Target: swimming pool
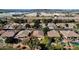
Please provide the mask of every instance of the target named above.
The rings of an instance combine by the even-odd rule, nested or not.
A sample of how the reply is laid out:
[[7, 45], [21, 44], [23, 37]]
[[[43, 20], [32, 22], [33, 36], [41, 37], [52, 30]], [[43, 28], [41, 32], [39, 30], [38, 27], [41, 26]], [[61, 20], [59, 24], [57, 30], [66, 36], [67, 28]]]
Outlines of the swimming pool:
[[79, 43], [75, 42], [72, 42], [72, 45], [79, 47]]

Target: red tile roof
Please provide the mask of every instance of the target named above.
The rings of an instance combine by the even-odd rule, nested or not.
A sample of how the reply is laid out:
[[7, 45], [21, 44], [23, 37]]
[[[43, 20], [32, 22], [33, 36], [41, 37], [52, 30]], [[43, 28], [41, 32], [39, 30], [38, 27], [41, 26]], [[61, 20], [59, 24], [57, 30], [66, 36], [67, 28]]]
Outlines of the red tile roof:
[[44, 35], [43, 31], [37, 30], [36, 29], [33, 33], [33, 36], [36, 37], [43, 37]]
[[59, 32], [65, 37], [79, 37], [79, 34], [78, 34], [73, 31], [66, 31], [64, 30]]
[[0, 30], [0, 35], [4, 33], [6, 31], [4, 30]]
[[16, 38], [26, 38], [27, 37], [30, 32], [31, 34], [31, 31], [29, 30], [22, 30], [24, 31], [20, 31], [16, 36]]
[[10, 37], [15, 36], [13, 35], [17, 32], [13, 30], [8, 30], [6, 31], [0, 36], [5, 37]]
[[49, 31], [47, 33], [49, 37], [60, 37], [59, 33], [57, 31], [53, 30]]

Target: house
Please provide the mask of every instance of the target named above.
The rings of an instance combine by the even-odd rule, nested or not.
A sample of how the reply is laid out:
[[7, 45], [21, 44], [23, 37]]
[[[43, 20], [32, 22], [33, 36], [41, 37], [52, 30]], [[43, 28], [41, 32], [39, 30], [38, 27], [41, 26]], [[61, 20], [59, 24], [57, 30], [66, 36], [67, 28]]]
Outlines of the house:
[[15, 27], [19, 26], [19, 24], [17, 23], [12, 23], [12, 26]]
[[49, 37], [60, 37], [60, 33], [59, 35], [58, 31], [52, 30], [50, 31], [48, 31], [47, 34]]
[[4, 30], [0, 30], [0, 35], [4, 33], [6, 31]]
[[48, 23], [48, 25], [47, 25], [49, 29], [55, 29], [56, 27], [57, 26], [53, 23]]
[[58, 23], [56, 24], [58, 28], [59, 27], [65, 29], [72, 29], [77, 28], [76, 24], [74, 23]]
[[25, 25], [27, 24], [19, 24], [16, 29], [25, 29], [26, 28]]
[[30, 23], [30, 26], [34, 26], [34, 23]]
[[79, 37], [79, 33], [78, 35], [76, 32], [68, 30], [61, 30], [60, 32], [63, 36], [67, 38], [74, 37]]
[[74, 23], [65, 23], [64, 26], [65, 29], [72, 29], [77, 28], [76, 24]]
[[78, 27], [76, 25], [75, 23], [67, 23], [69, 24], [69, 28], [73, 29]]
[[3, 29], [16, 29], [19, 25], [20, 24], [16, 23], [10, 21], [8, 24], [4, 25]]
[[18, 38], [22, 40], [27, 38], [30, 32], [31, 34], [32, 30], [23, 30], [19, 32], [15, 37], [16, 38]]
[[35, 37], [36, 37], [40, 38], [44, 36], [44, 35], [43, 31], [39, 30], [35, 30], [35, 32], [34, 30], [32, 36]]
[[43, 27], [41, 28], [45, 28], [46, 27], [45, 23], [43, 23], [39, 24]]
[[5, 29], [14, 29], [12, 25], [11, 27], [11, 24], [7, 24], [2, 28]]
[[0, 36], [2, 37], [6, 37], [4, 38], [9, 37], [13, 37], [17, 31], [15, 30], [7, 30]]
[[64, 23], [57, 23], [56, 25], [58, 29], [61, 29], [65, 27]]

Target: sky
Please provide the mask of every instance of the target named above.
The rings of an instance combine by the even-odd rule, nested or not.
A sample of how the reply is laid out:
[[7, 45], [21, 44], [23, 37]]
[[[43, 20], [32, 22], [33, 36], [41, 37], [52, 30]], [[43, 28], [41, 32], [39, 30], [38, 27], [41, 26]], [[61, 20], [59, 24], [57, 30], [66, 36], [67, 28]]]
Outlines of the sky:
[[0, 0], [0, 9], [79, 9], [79, 0]]

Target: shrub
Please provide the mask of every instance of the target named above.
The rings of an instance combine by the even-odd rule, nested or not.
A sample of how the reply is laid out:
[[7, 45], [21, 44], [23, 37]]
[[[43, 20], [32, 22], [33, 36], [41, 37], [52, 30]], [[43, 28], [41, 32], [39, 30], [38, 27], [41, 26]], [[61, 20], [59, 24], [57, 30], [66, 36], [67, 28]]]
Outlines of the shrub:
[[16, 38], [10, 37], [8, 37], [5, 41], [5, 43], [16, 44], [20, 42], [22, 41]]

